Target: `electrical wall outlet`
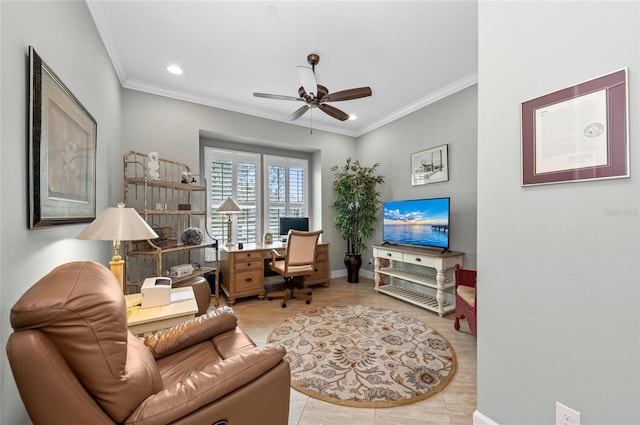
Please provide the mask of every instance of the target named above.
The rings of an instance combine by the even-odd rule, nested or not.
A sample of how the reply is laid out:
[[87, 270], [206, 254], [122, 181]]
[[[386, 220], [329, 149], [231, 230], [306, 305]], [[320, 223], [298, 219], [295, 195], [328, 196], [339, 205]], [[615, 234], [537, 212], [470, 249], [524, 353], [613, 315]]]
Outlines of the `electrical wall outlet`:
[[562, 404], [563, 403], [556, 402], [556, 416], [555, 414], [556, 422], [555, 420], [556, 425], [580, 425], [580, 412]]

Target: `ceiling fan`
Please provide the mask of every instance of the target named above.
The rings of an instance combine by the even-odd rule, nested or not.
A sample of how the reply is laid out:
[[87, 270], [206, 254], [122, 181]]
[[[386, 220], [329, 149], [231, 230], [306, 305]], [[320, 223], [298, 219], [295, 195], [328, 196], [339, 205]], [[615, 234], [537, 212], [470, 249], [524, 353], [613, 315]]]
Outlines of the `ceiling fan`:
[[263, 93], [252, 93], [256, 97], [283, 100], [302, 101], [306, 104], [296, 110], [288, 116], [288, 120], [292, 121], [297, 119], [303, 115], [306, 111], [312, 108], [318, 108], [330, 116], [342, 121], [349, 119], [349, 115], [341, 110], [325, 103], [356, 99], [371, 96], [372, 92], [371, 87], [362, 87], [349, 89], [336, 92], [330, 94], [326, 87], [317, 83], [315, 75], [315, 66], [319, 63], [320, 57], [316, 54], [309, 54], [307, 60], [311, 68], [304, 66], [298, 66], [298, 74], [302, 85], [298, 90], [298, 97]]

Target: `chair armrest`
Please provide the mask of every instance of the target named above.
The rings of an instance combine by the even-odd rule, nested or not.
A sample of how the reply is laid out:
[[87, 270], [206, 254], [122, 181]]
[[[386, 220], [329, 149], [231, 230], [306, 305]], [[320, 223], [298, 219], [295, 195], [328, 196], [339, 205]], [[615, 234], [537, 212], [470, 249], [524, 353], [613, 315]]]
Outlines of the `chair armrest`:
[[217, 335], [237, 327], [237, 318], [234, 311], [229, 307], [224, 306], [205, 314], [184, 322], [171, 328], [161, 330], [152, 335], [148, 336], [143, 339], [144, 344], [149, 348], [155, 358], [158, 359], [196, 344], [212, 338]]
[[283, 254], [279, 253], [276, 249], [272, 249], [271, 251], [271, 255], [272, 261], [274, 264], [279, 257], [281, 259], [285, 257]]
[[253, 381], [279, 364], [286, 353], [283, 347], [276, 345], [268, 345], [263, 347], [257, 347], [252, 351], [239, 354], [222, 361], [205, 366], [202, 370], [195, 372], [189, 377], [171, 387], [149, 397], [126, 419], [125, 424], [154, 425], [163, 425], [177, 420]]

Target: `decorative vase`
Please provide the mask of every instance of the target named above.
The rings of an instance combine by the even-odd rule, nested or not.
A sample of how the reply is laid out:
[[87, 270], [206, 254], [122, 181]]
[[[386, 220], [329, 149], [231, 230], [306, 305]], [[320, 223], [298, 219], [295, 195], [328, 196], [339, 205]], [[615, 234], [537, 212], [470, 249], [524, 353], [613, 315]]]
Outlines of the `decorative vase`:
[[347, 269], [347, 281], [350, 283], [359, 283], [359, 270], [362, 264], [361, 254], [351, 254], [347, 253], [345, 256], [344, 263]]

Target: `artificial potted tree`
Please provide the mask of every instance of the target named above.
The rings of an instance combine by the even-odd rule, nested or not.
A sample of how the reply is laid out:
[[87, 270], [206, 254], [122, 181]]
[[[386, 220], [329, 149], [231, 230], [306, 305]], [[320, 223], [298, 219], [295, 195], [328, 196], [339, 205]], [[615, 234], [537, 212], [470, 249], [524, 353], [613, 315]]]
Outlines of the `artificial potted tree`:
[[349, 283], [359, 283], [359, 270], [362, 262], [361, 253], [367, 249], [364, 241], [371, 236], [374, 230], [373, 226], [378, 217], [378, 212], [381, 202], [379, 198], [381, 194], [377, 190], [377, 185], [384, 183], [384, 177], [376, 173], [379, 162], [370, 167], [362, 165], [357, 160], [353, 161], [350, 156], [342, 166], [336, 165], [331, 168], [335, 176], [333, 186], [335, 201], [330, 205], [336, 211], [335, 222], [336, 229], [341, 233], [342, 237], [347, 243], [347, 250], [344, 261], [347, 271]]

